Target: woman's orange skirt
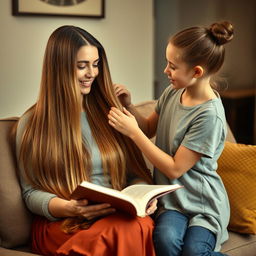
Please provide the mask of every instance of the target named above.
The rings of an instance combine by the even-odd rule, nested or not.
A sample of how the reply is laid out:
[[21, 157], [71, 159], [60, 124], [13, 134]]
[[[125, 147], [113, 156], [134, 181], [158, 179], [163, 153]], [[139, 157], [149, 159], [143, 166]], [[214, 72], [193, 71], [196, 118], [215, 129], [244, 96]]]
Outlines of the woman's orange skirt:
[[36, 217], [33, 222], [32, 231], [32, 249], [34, 253], [50, 256], [100, 256], [113, 256], [117, 255], [122, 256], [155, 256], [152, 238], [152, 234], [154, 226], [153, 220], [149, 217], [140, 218], [140, 217], [133, 218], [120, 213], [115, 213], [94, 222], [89, 229], [83, 230], [79, 230], [75, 233], [69, 234], [64, 233], [61, 229], [62, 221], [52, 222], [43, 217]]

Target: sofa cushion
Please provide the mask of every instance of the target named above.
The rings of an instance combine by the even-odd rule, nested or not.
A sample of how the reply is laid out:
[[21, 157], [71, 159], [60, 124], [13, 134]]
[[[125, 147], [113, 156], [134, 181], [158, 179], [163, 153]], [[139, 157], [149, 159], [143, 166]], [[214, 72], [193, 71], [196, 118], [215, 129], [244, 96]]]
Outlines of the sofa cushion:
[[24, 251], [23, 248], [8, 249], [1, 247], [0, 248], [0, 255], [3, 256], [39, 256], [41, 255], [31, 253], [30, 251], [25, 249]]
[[1, 204], [0, 217], [0, 246], [10, 248], [18, 246], [28, 242], [29, 235], [30, 231], [30, 226], [31, 216], [27, 210], [22, 199], [21, 192], [18, 180], [16, 173], [16, 164], [15, 155], [11, 146], [12, 144], [10, 138], [10, 130], [17, 120], [17, 117], [12, 119], [4, 120], [0, 120], [0, 143], [1, 147], [0, 154], [0, 200]]
[[228, 194], [231, 208], [231, 216], [229, 226], [228, 225], [229, 230], [235, 231], [241, 233], [256, 234], [256, 146], [232, 143], [230, 142], [226, 142], [223, 152], [220, 157], [218, 163], [218, 172], [222, 178]]
[[256, 236], [254, 235], [244, 234], [240, 234], [233, 232], [229, 231], [229, 239], [222, 246], [221, 252], [226, 254], [229, 256], [250, 256], [255, 255], [256, 247]]

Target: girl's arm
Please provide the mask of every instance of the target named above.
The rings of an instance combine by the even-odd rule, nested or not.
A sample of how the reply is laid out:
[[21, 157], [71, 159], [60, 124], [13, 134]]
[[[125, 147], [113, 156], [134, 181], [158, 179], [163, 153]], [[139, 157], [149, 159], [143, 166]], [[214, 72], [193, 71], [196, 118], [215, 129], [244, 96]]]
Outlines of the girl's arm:
[[175, 179], [180, 177], [192, 167], [194, 166], [196, 162], [200, 159], [202, 155], [185, 147], [181, 145], [178, 149], [174, 157], [172, 157], [160, 149], [153, 143], [146, 136], [139, 127], [134, 116], [125, 109], [124, 108], [124, 113], [119, 110], [115, 108], [111, 108], [111, 110], [108, 116], [109, 120], [109, 124], [117, 130], [132, 139], [148, 159], [152, 164], [170, 179]]
[[144, 117], [139, 113], [134, 105], [131, 105], [129, 109], [128, 109], [129, 111], [136, 119], [140, 128], [147, 137], [150, 138], [154, 137], [156, 133], [157, 125], [159, 116], [158, 115], [154, 110], [151, 115], [147, 118]]
[[134, 105], [132, 104], [131, 99], [131, 95], [130, 93], [124, 85], [118, 84], [114, 84], [114, 88], [115, 92], [119, 99], [122, 105], [135, 117], [140, 128], [147, 136], [147, 137], [151, 138], [155, 135], [156, 131], [156, 127], [158, 120], [158, 113], [154, 112], [147, 118], [146, 118], [139, 113]]

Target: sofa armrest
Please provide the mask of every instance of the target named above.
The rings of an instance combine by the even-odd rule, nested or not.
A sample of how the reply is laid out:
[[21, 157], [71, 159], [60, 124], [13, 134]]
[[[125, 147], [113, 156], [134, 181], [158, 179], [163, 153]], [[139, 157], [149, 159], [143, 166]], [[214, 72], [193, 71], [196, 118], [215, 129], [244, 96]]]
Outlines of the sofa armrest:
[[0, 255], [3, 256], [15, 256], [13, 255], [18, 256], [39, 256], [41, 255], [31, 253], [26, 251], [21, 251], [20, 248], [17, 248], [17, 250], [12, 249], [8, 249], [1, 247], [0, 248]]

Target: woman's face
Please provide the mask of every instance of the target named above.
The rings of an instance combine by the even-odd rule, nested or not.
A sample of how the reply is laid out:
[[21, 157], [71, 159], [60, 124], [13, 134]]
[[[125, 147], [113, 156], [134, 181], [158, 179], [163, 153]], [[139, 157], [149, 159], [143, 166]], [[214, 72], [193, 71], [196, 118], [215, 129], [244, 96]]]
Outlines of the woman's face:
[[82, 46], [79, 50], [77, 54], [77, 65], [76, 72], [82, 95], [85, 95], [90, 93], [91, 87], [94, 80], [99, 73], [98, 65], [99, 61], [99, 55], [98, 50], [95, 46], [87, 45], [86, 46]]

